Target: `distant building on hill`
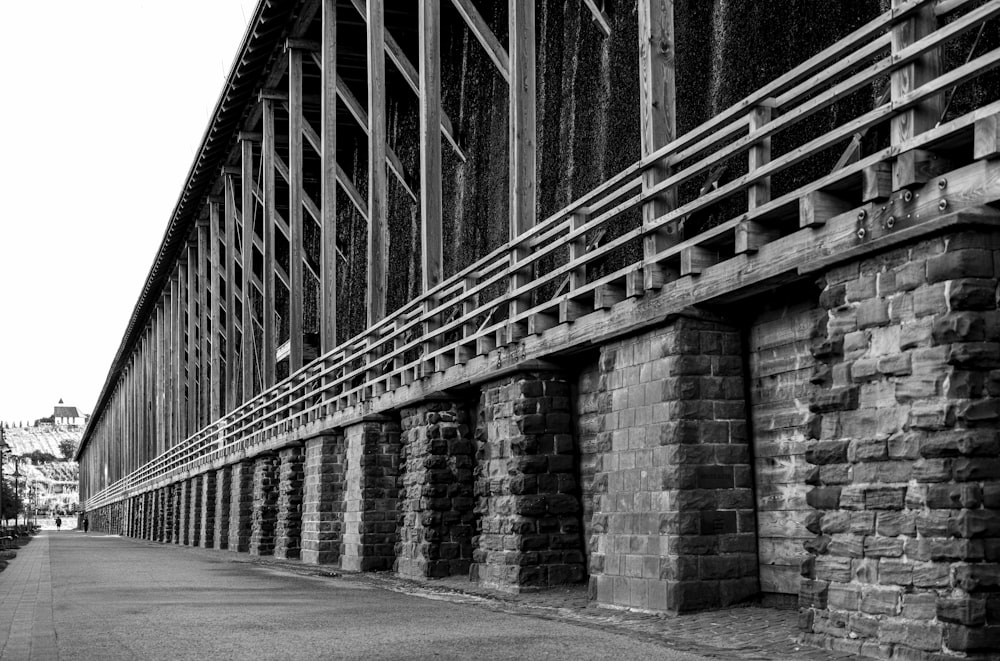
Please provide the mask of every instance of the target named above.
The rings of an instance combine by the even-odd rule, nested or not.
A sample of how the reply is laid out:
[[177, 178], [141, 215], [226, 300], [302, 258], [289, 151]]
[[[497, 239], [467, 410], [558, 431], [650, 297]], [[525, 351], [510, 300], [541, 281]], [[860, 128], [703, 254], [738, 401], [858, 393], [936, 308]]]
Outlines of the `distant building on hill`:
[[61, 398], [58, 403], [54, 408], [51, 416], [39, 419], [35, 421], [36, 426], [40, 425], [73, 426], [78, 426], [82, 427], [87, 422], [87, 416], [80, 413], [77, 407], [65, 405]]

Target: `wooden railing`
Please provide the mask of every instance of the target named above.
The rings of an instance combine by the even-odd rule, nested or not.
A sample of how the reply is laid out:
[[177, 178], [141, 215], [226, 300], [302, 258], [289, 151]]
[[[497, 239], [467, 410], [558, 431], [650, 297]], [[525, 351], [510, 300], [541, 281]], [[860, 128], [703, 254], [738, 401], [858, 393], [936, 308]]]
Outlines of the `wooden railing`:
[[[877, 201], [883, 189], [860, 183], [901, 154], [967, 135], [975, 122], [1000, 112], [997, 100], [904, 140], [882, 144], [825, 175], [772, 197], [771, 179], [808, 160], [842, 152], [852, 138], [885, 126], [902, 113], [977, 78], [1000, 64], [1000, 48], [974, 56], [922, 85], [891, 97], [878, 93], [892, 74], [1000, 16], [1000, 2], [914, 0], [882, 15], [708, 121], [621, 172], [514, 240], [501, 246], [326, 355], [247, 402], [89, 499], [86, 507], [95, 508], [236, 456], [248, 456], [289, 430], [348, 411], [366, 414], [374, 397], [504, 346], [646, 292], [643, 269], [656, 268], [670, 280], [698, 274], [703, 269], [737, 255], [751, 254], [769, 241], [822, 226], [827, 214]], [[821, 134], [771, 153], [771, 139], [789, 140], [789, 130], [836, 104], [853, 94], [865, 95], [874, 106]], [[910, 45], [891, 49], [891, 29], [931, 4], [942, 19], [937, 29]], [[711, 183], [650, 224], [643, 224], [637, 211], [643, 203], [666, 190], [693, 186], [703, 179]], [[654, 254], [639, 258], [644, 236], [670, 227], [678, 241]], [[687, 237], [683, 227], [711, 209], [724, 215], [717, 224]], [[642, 173], [653, 166], [668, 165], [670, 176], [643, 190]], [[720, 186], [718, 173], [725, 167], [737, 174]], [[515, 280], [511, 274], [533, 274]]]

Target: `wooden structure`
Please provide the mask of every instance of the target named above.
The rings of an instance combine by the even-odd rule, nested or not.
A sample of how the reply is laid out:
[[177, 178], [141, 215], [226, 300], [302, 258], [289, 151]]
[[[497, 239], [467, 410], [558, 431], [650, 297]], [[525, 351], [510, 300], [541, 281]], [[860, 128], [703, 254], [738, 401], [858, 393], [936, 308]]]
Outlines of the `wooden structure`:
[[[651, 329], [694, 309], [726, 310], [776, 288], [813, 280], [825, 270], [962, 226], [995, 222], [958, 213], [1000, 201], [998, 101], [994, 99], [946, 116], [943, 101], [957, 86], [973, 84], [1000, 63], [1000, 51], [977, 52], [951, 68], [942, 65], [941, 50], [997, 18], [1000, 2], [894, 0], [893, 8], [684, 135], [676, 135], [672, 86], [673, 3], [640, 0], [637, 63], [641, 94], [635, 114], [641, 137], [642, 158], [548, 218], [536, 219], [536, 76], [534, 4], [510, 1], [504, 45], [470, 0], [422, 0], [406, 11], [382, 0], [263, 2], [258, 7], [80, 447], [81, 493], [89, 510], [99, 510], [432, 398], [561, 360]], [[453, 7], [509, 86], [509, 239], [474, 262], [445, 268], [442, 243], [442, 153], [465, 160], [461, 125], [442, 108], [441, 5]], [[757, 496], [763, 592], [796, 593], [809, 511], [800, 440], [771, 434], [774, 445], [757, 447]], [[350, 203], [367, 222], [366, 329], [344, 341], [338, 331], [338, 265], [346, 258], [338, 241], [338, 204]], [[388, 184], [412, 194], [419, 208], [420, 295], [393, 310], [386, 304], [390, 255]], [[419, 104], [419, 176], [412, 175], [387, 140], [387, 85], [398, 95], [410, 87]], [[751, 337], [751, 372], [761, 365], [761, 351], [789, 351], [810, 341], [817, 315], [804, 307], [798, 316], [770, 313], [781, 337]], [[352, 121], [366, 134], [367, 182], [355, 182], [345, 173], [338, 130]], [[824, 174], [803, 182], [798, 169], [864, 135], [882, 135]], [[829, 111], [855, 93], [871, 93], [875, 106], [853, 117]], [[318, 299], [318, 328], [307, 332], [303, 309]], [[811, 373], [774, 370], [806, 389]], [[718, 221], [696, 233], [692, 219], [711, 211]], [[404, 46], [393, 37], [405, 24], [420, 26]], [[610, 28], [595, 3], [586, 2], [602, 31]], [[319, 234], [319, 252], [304, 249], [304, 236]], [[777, 473], [789, 478], [787, 487], [760, 482]], [[697, 195], [686, 194], [689, 182], [712, 181]], [[757, 401], [764, 408], [786, 401], [777, 395]], [[888, 77], [892, 93], [876, 93]], [[817, 131], [814, 118], [830, 118]]]

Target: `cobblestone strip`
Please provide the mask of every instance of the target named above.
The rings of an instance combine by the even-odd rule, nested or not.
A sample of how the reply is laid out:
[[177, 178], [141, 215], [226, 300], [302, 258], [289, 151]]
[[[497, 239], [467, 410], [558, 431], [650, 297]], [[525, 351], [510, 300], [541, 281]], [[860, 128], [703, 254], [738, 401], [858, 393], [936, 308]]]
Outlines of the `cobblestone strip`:
[[58, 659], [58, 653], [53, 618], [53, 605], [48, 534], [42, 534], [20, 549], [17, 556], [0, 575], [0, 634], [0, 659]]

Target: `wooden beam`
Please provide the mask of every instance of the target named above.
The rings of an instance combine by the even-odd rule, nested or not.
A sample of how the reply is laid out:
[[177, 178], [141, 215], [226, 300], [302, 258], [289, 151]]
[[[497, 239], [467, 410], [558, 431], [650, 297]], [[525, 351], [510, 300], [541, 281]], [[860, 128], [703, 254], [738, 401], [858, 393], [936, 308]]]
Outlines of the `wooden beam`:
[[[383, 29], [385, 51], [396, 65], [404, 79], [414, 92], [419, 96], [419, 77], [416, 69], [406, 56], [402, 49], [392, 36]], [[459, 142], [458, 136], [451, 122], [446, 113], [442, 112], [441, 117], [441, 127], [445, 137], [449, 142], [462, 162], [466, 162], [467, 158]], [[364, 0], [350, 0], [364, 21], [367, 21], [367, 11]]]
[[[674, 19], [673, 0], [638, 0], [640, 95], [640, 135], [641, 153], [644, 159], [676, 138], [676, 103], [674, 57]], [[647, 259], [644, 269], [646, 289], [657, 289], [664, 284], [665, 277], [657, 265], [648, 261], [649, 257], [679, 242], [678, 232], [670, 226], [650, 232], [644, 238], [644, 254]], [[643, 225], [653, 225], [657, 219], [676, 207], [676, 190], [669, 189], [647, 201], [642, 207]], [[642, 174], [642, 187], [644, 192], [669, 176], [670, 170], [663, 161], [652, 163]]]
[[303, 364], [303, 309], [304, 285], [302, 241], [303, 237], [303, 132], [302, 99], [303, 91], [302, 50], [291, 48], [288, 52], [289, 62], [288, 114], [289, 148], [289, 275], [290, 279], [289, 294], [289, 374], [297, 371]]
[[239, 353], [236, 341], [236, 265], [237, 254], [236, 247], [236, 217], [235, 184], [233, 175], [226, 175], [225, 188], [225, 233], [226, 253], [225, 276], [226, 280], [225, 369], [225, 400], [222, 408], [227, 413], [234, 408], [237, 398], [236, 382], [237, 364]]
[[185, 292], [184, 296], [186, 327], [185, 350], [186, 355], [185, 396], [184, 439], [196, 429], [196, 384], [195, 377], [197, 348], [196, 339], [196, 319], [197, 281], [198, 269], [196, 248], [189, 241], [186, 252], [187, 258]]
[[[440, 0], [420, 0], [419, 12], [420, 96], [419, 102], [421, 198], [422, 269], [423, 291], [429, 291], [442, 281], [443, 273], [441, 153], [441, 134], [439, 129], [441, 108], [440, 19]], [[454, 0], [458, 6], [466, 0]]]
[[369, 134], [368, 146], [369, 166], [368, 207], [369, 211], [368, 254], [367, 321], [370, 326], [385, 317], [386, 305], [387, 270], [386, 253], [388, 238], [388, 223], [386, 167], [385, 68], [384, 11], [383, 0], [369, 0], [367, 27]]
[[242, 327], [241, 352], [242, 382], [242, 401], [248, 401], [254, 395], [254, 335], [252, 321], [252, 297], [250, 284], [253, 270], [254, 220], [255, 210], [253, 168], [253, 141], [244, 139], [241, 143], [241, 159], [243, 171], [241, 182], [242, 247], [241, 256], [242, 278]]
[[322, 176], [321, 189], [321, 263], [320, 294], [320, 337], [321, 353], [325, 354], [337, 346], [337, 225], [336, 182], [341, 171], [336, 162], [337, 129], [336, 110], [337, 85], [336, 66], [336, 0], [323, 0], [322, 13], [322, 36], [321, 55], [322, 87], [321, 142], [320, 148]]
[[198, 358], [196, 371], [197, 387], [197, 401], [196, 430], [208, 423], [209, 398], [209, 329], [211, 316], [209, 311], [208, 290], [210, 280], [209, 261], [210, 252], [209, 247], [209, 229], [206, 223], [199, 222], [197, 229], [198, 289]]
[[262, 386], [265, 390], [275, 383], [276, 368], [275, 359], [277, 345], [275, 322], [275, 271], [276, 257], [275, 253], [276, 229], [275, 146], [274, 140], [275, 124], [275, 100], [263, 99], [263, 111], [262, 174], [264, 206], [264, 254], [262, 279], [263, 285], [263, 310], [261, 322], [263, 338], [261, 355]]
[[476, 8], [471, 0], [452, 0], [452, 3], [461, 15], [470, 31], [483, 47], [491, 60], [495, 65], [506, 83], [510, 84], [510, 66], [507, 52]]
[[604, 11], [597, 6], [594, 0], [582, 0], [585, 7], [591, 12], [594, 23], [598, 28], [606, 39], [611, 36], [611, 27], [609, 23], [608, 17]]
[[[210, 250], [210, 275], [212, 303], [210, 309], [211, 318], [210, 323], [212, 333], [210, 347], [209, 402], [208, 421], [217, 421], [221, 416], [222, 409], [220, 387], [226, 382], [222, 373], [222, 310], [223, 306], [221, 289], [220, 222], [223, 218], [219, 202], [214, 201], [210, 203], [209, 234]], [[226, 280], [226, 290], [230, 289], [230, 280]], [[224, 187], [228, 187], [228, 182], [223, 181]]]
[[[509, 99], [510, 130], [509, 135], [509, 196], [510, 222], [509, 235], [512, 241], [535, 225], [536, 182], [535, 177], [536, 155], [536, 134], [535, 15], [534, 3], [509, 0], [509, 47], [511, 67], [511, 81]], [[507, 342], [517, 341], [527, 334], [527, 324], [516, 321], [508, 325]], [[531, 280], [531, 268], [512, 272], [510, 287], [515, 291]], [[530, 296], [511, 301], [509, 316], [510, 320], [531, 306]], [[511, 251], [510, 258], [512, 265], [527, 256], [527, 248], [519, 246]]]
[[[941, 119], [944, 97], [939, 94], [919, 104], [892, 117], [890, 124], [890, 141], [892, 145], [898, 145], [934, 127]], [[894, 102], [942, 74], [940, 49], [934, 48], [914, 61], [892, 72], [890, 77], [891, 97]], [[911, 45], [934, 31], [937, 25], [933, 4], [926, 4], [898, 23], [891, 29], [891, 50], [893, 54]], [[893, 191], [925, 183], [927, 177], [920, 171], [924, 168], [921, 163], [928, 155], [920, 149], [901, 152], [893, 165]], [[906, 4], [910, 0], [892, 0], [892, 9], [895, 10]]]

